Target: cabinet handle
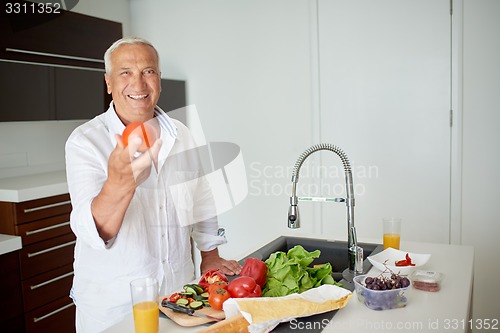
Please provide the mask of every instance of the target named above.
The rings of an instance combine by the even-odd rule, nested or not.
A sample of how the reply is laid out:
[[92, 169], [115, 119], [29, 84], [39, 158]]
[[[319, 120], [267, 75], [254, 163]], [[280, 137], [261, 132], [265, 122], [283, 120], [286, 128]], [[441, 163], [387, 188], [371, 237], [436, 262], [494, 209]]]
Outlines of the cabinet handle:
[[54, 278], [35, 285], [30, 286], [30, 289], [33, 290], [54, 282], [62, 279], [72, 275], [74, 274], [73, 270], [72, 272], [67, 273]]
[[75, 303], [70, 303], [66, 305], [47, 314], [40, 317], [34, 317], [33, 320], [34, 323], [38, 322], [47, 318], [70, 307], [75, 305], [73, 304]]
[[42, 52], [27, 50], [11, 48], [5, 48], [5, 51], [8, 52], [21, 53], [33, 55], [47, 56], [49, 57], [66, 59], [75, 60], [86, 61], [100, 63], [104, 63], [104, 60], [100, 59], [91, 58], [75, 56], [65, 55], [50, 53]]
[[55, 250], [68, 246], [72, 245], [76, 243], [76, 239], [75, 241], [72, 241], [62, 244], [49, 248], [36, 252], [27, 254], [28, 258], [32, 257], [49, 252]]
[[38, 233], [53, 229], [65, 226], [70, 224], [70, 222], [68, 221], [66, 222], [65, 222], [42, 228], [28, 231], [25, 232], [26, 236], [27, 236]]
[[71, 200], [67, 200], [69, 201], [57, 202], [59, 203], [50, 204], [42, 206], [30, 208], [24, 209], [24, 213], [29, 213], [31, 212], [55, 207], [60, 206], [71, 203]]

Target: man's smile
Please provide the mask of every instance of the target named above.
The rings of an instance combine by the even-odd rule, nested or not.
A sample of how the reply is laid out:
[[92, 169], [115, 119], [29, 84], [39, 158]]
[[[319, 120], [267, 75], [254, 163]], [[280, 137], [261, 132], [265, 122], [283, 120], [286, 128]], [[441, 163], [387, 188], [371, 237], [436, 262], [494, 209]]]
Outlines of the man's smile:
[[140, 100], [145, 99], [150, 95], [145, 94], [147, 95], [126, 95], [130, 98], [134, 100]]

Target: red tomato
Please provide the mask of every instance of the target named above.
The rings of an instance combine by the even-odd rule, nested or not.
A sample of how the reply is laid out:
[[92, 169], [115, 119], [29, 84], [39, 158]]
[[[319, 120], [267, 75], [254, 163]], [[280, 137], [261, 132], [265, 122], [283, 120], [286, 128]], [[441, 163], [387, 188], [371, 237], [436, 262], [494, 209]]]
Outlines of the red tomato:
[[211, 307], [217, 310], [222, 310], [223, 308], [223, 304], [226, 300], [230, 298], [230, 294], [227, 290], [223, 289], [217, 289], [210, 293], [209, 296], [208, 301]]
[[226, 291], [228, 287], [228, 283], [224, 281], [218, 281], [214, 283], [209, 285], [208, 290], [209, 293], [211, 293], [219, 289], [226, 289]]
[[228, 290], [232, 298], [258, 297], [262, 296], [261, 295], [261, 288], [252, 277], [246, 276], [241, 276], [231, 281], [228, 286]]
[[128, 124], [122, 134], [122, 141], [125, 147], [128, 146], [129, 136], [132, 134], [137, 135], [142, 140], [142, 144], [138, 149], [139, 152], [144, 152], [153, 145], [156, 140], [157, 136], [156, 131], [153, 126], [147, 123], [135, 122], [131, 122], [133, 123]]

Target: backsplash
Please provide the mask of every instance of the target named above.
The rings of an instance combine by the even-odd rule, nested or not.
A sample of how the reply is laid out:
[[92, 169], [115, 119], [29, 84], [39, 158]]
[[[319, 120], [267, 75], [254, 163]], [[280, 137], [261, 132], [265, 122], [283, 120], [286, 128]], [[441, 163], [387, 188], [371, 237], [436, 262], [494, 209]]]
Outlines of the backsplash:
[[65, 166], [65, 156], [64, 149], [65, 143], [68, 137], [75, 128], [88, 120], [70, 120], [66, 121], [49, 121], [15, 122], [0, 122], [0, 178], [4, 178], [49, 172], [59, 170], [64, 170]]

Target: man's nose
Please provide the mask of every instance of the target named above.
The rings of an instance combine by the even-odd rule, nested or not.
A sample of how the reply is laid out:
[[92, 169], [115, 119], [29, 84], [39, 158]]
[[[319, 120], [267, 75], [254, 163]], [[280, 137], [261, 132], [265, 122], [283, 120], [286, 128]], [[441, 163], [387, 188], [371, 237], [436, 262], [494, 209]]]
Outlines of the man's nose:
[[146, 84], [144, 78], [142, 74], [138, 74], [133, 76], [131, 84], [132, 88], [137, 89], [135, 90], [140, 90], [145, 87]]

